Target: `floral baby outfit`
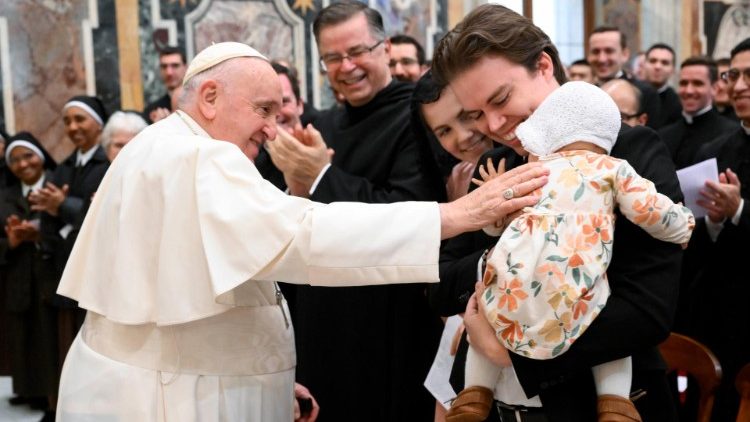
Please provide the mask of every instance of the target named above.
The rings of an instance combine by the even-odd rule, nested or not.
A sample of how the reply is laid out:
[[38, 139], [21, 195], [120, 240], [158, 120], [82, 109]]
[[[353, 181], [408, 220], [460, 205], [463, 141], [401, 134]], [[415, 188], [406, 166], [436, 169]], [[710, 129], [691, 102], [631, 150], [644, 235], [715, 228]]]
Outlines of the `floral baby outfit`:
[[511, 351], [536, 359], [549, 359], [563, 353], [587, 328], [605, 305], [610, 292], [606, 272], [611, 259], [616, 205], [624, 216], [658, 239], [678, 244], [688, 242], [694, 225], [694, 218], [689, 210], [657, 192], [652, 182], [640, 177], [626, 161], [588, 151], [566, 151], [541, 157], [540, 161], [550, 170], [549, 183], [538, 192], [540, 199], [536, 206], [527, 208], [507, 226], [489, 259], [484, 277], [485, 291], [482, 297], [486, 314], [501, 343]]

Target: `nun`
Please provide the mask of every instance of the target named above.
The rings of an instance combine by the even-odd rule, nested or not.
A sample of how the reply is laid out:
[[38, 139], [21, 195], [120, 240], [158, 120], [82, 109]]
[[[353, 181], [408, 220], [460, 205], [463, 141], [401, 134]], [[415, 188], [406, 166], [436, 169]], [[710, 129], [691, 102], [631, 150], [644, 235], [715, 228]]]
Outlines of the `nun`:
[[[98, 97], [84, 96], [74, 96], [62, 108], [64, 128], [68, 139], [75, 147], [74, 152], [61, 163], [51, 177], [41, 188], [30, 195], [33, 210], [42, 212], [41, 221], [46, 240], [42, 248], [53, 257], [59, 280], [92, 198], [109, 166], [109, 159], [100, 143], [103, 128], [109, 117], [102, 102]], [[78, 307], [76, 302], [61, 296], [55, 296], [54, 303], [60, 308], [59, 323], [59, 351], [63, 358], [83, 322], [85, 312]]]
[[40, 230], [40, 212], [32, 210], [28, 198], [31, 192], [41, 189], [51, 177], [55, 162], [34, 136], [27, 132], [21, 132], [8, 139], [4, 154], [4, 158], [10, 171], [7, 187], [0, 192], [0, 220], [5, 228], [0, 234], [0, 272], [4, 281], [2, 285], [6, 315], [6, 332], [5, 336], [10, 354], [10, 367], [15, 397], [10, 399], [12, 404], [28, 404], [46, 411], [52, 416], [59, 382], [58, 376], [61, 364], [57, 350], [57, 310], [51, 305], [58, 279], [49, 276], [55, 272], [50, 269], [51, 262], [39, 246], [42, 241]]

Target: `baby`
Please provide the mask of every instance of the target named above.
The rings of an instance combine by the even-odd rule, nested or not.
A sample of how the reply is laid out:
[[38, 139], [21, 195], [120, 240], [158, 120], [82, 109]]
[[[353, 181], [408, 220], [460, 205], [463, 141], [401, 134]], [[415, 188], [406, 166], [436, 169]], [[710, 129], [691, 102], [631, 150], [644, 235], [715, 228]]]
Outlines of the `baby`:
[[[549, 183], [541, 189], [539, 202], [509, 223], [489, 258], [483, 279], [485, 289], [478, 301], [502, 345], [512, 352], [534, 359], [550, 359], [566, 352], [573, 342], [582, 335], [605, 305], [610, 292], [606, 271], [611, 259], [616, 205], [624, 216], [657, 239], [678, 244], [688, 243], [694, 226], [694, 217], [689, 210], [657, 192], [652, 182], [640, 177], [627, 162], [607, 155], [616, 141], [621, 123], [620, 113], [612, 99], [599, 88], [584, 82], [569, 82], [560, 87], [544, 100], [531, 116], [516, 129], [516, 135], [526, 150], [550, 170]], [[487, 416], [502, 369], [470, 347], [466, 365], [466, 387], [456, 398], [447, 416], [448, 422], [483, 421]], [[629, 357], [592, 367], [599, 400], [598, 408], [600, 421], [609, 412], [614, 411], [640, 422], [640, 416], [629, 398], [631, 379], [631, 361]]]

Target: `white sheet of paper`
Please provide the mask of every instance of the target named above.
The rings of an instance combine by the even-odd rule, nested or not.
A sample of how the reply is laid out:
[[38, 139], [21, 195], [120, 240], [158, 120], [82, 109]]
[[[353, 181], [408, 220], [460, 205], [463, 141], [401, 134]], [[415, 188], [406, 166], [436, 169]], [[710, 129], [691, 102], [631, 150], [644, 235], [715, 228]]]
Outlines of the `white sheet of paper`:
[[454, 360], [454, 356], [450, 355], [450, 349], [453, 337], [462, 320], [460, 316], [454, 315], [446, 320], [445, 326], [440, 341], [440, 345], [431, 368], [425, 380], [424, 385], [427, 389], [446, 409], [450, 408], [449, 401], [456, 397], [456, 393], [450, 384], [449, 379]]
[[685, 200], [684, 205], [692, 211], [696, 219], [704, 217], [706, 213], [705, 209], [697, 204], [697, 200], [702, 198], [700, 192], [704, 187], [706, 181], [710, 180], [718, 182], [718, 168], [716, 158], [712, 158], [677, 171], [677, 174]]

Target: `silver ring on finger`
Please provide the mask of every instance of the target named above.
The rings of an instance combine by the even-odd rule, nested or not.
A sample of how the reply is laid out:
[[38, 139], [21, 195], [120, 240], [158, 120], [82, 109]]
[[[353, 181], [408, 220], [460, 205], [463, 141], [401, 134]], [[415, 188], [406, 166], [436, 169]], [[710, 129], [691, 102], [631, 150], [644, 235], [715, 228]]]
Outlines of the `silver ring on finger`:
[[503, 191], [503, 195], [502, 193], [504, 199], [509, 200], [513, 199], [515, 196], [515, 192], [513, 188], [512, 187]]

